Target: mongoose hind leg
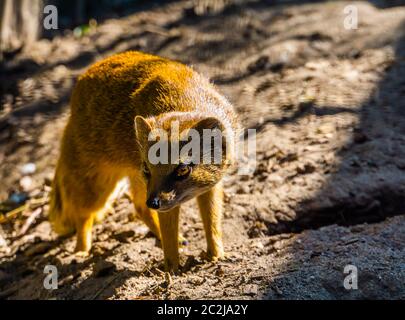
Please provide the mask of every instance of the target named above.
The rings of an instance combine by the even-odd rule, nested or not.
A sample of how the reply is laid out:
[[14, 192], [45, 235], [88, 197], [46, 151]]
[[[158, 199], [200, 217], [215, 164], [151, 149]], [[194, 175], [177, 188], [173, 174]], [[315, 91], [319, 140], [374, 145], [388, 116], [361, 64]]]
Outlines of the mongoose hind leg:
[[90, 213], [88, 217], [84, 218], [78, 218], [76, 221], [76, 237], [77, 235], [75, 252], [83, 253], [87, 253], [86, 254], [90, 251], [92, 243], [92, 230], [94, 219], [94, 215]]
[[93, 224], [97, 219], [101, 217], [106, 210], [108, 201], [120, 177], [119, 175], [108, 172], [96, 166], [87, 166], [83, 163], [80, 163], [80, 170], [74, 170], [68, 165], [63, 165], [63, 175], [60, 176], [61, 181], [62, 209], [60, 214], [56, 219], [72, 225], [76, 232], [76, 252], [89, 252], [92, 244], [92, 230]]
[[110, 198], [115, 188], [117, 183], [120, 179], [120, 175], [115, 175], [101, 170], [91, 177], [86, 183], [81, 183], [84, 187], [83, 191], [87, 196], [82, 195], [82, 199], [84, 199], [84, 205], [76, 207], [77, 212], [75, 220], [77, 240], [75, 252], [89, 252], [92, 244], [92, 229], [94, 221], [99, 221], [106, 211], [108, 211]]
[[216, 260], [220, 259], [224, 257], [224, 253], [222, 240], [222, 236], [221, 225], [222, 219], [223, 191], [221, 183], [218, 184], [205, 193], [199, 196], [197, 199], [203, 223], [206, 236], [207, 246], [207, 258], [210, 260]]
[[98, 179], [100, 181], [93, 181], [93, 184], [87, 188], [86, 192], [91, 194], [91, 196], [82, 196], [82, 199], [86, 197], [86, 206], [74, 206], [74, 221], [77, 239], [75, 252], [89, 252], [92, 245], [92, 230], [93, 224], [101, 218], [108, 209], [108, 203], [109, 197], [114, 189], [116, 182], [103, 180], [105, 184]]

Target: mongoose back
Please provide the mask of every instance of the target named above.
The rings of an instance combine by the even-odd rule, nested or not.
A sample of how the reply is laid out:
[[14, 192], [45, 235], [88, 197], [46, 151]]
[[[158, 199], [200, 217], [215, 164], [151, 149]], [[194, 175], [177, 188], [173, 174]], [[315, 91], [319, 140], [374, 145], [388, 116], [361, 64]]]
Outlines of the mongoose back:
[[[215, 260], [224, 256], [221, 231], [222, 203], [222, 191], [221, 180], [233, 159], [233, 154], [229, 151], [235, 143], [237, 122], [233, 107], [205, 78], [183, 64], [152, 55], [132, 51], [112, 56], [95, 64], [79, 78], [71, 96], [71, 113], [63, 135], [60, 154], [53, 183], [49, 216], [54, 229], [59, 234], [77, 233], [76, 251], [87, 253], [91, 248], [92, 228], [94, 221], [100, 221], [108, 206], [109, 199], [117, 184], [123, 178], [128, 177], [130, 182], [130, 193], [137, 214], [162, 243], [165, 267], [169, 271], [177, 271], [179, 266], [179, 240], [178, 225], [180, 205], [189, 199], [197, 198], [207, 240], [207, 258]], [[203, 136], [204, 131], [218, 129], [222, 140], [220, 161], [200, 161], [206, 153], [200, 152], [190, 162], [189, 153], [182, 154], [174, 161], [170, 156], [175, 144], [180, 148], [189, 142], [191, 129]], [[151, 150], [158, 143], [168, 142], [169, 163], [162, 163], [150, 160]], [[169, 134], [159, 134], [155, 141], [150, 141], [151, 134], [160, 130]], [[173, 127], [180, 132], [180, 143], [175, 133]]]

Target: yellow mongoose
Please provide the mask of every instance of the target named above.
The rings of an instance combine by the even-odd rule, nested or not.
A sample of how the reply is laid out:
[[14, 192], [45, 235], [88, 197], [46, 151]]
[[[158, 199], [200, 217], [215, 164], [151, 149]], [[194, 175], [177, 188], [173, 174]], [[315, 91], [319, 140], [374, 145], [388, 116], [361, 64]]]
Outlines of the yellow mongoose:
[[[235, 143], [236, 117], [231, 104], [216, 91], [209, 81], [185, 65], [159, 57], [139, 52], [127, 52], [115, 55], [95, 64], [78, 80], [71, 97], [71, 115], [63, 135], [60, 157], [57, 166], [52, 190], [49, 217], [56, 233], [67, 234], [75, 231], [77, 236], [76, 252], [88, 252], [91, 248], [91, 234], [93, 222], [101, 219], [108, 200], [118, 181], [125, 177], [129, 177], [132, 199], [137, 213], [155, 235], [161, 239], [164, 253], [165, 268], [170, 271], [177, 271], [179, 265], [178, 242], [178, 221], [180, 204], [192, 198], [197, 197], [207, 239], [207, 257], [214, 260], [224, 256], [221, 231], [222, 201], [222, 191], [221, 180], [233, 157], [232, 152], [224, 152], [223, 144], [220, 162], [212, 163], [183, 161], [181, 157], [174, 161], [164, 164], [151, 164], [149, 152], [154, 142], [147, 138], [154, 129], [161, 129], [168, 132], [169, 149], [173, 150], [172, 141], [173, 122], [177, 122], [179, 131], [184, 132], [194, 129], [200, 134], [206, 129], [219, 129], [225, 145]], [[157, 141], [162, 142], [163, 136], [158, 136]]]

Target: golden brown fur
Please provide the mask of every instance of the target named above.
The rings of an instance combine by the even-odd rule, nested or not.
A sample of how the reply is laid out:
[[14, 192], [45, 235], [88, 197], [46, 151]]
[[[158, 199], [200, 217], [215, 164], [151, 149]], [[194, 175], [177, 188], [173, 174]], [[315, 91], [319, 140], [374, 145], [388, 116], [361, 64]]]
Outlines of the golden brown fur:
[[[95, 220], [100, 220], [107, 207], [109, 197], [120, 179], [129, 177], [133, 202], [138, 214], [156, 236], [161, 238], [164, 251], [166, 269], [178, 270], [178, 225], [179, 205], [190, 198], [197, 197], [207, 237], [208, 257], [214, 259], [222, 257], [223, 253], [221, 234], [222, 196], [221, 179], [233, 154], [226, 154], [220, 164], [200, 164], [194, 167], [187, 179], [176, 181], [170, 179], [178, 164], [150, 164], [147, 154], [150, 144], [147, 138], [151, 130], [158, 128], [170, 131], [172, 121], [178, 121], [181, 130], [194, 128], [198, 131], [204, 128], [217, 127], [223, 131], [227, 140], [234, 142], [236, 121], [232, 106], [215, 89], [210, 83], [187, 66], [162, 58], [138, 52], [129, 52], [113, 56], [95, 64], [79, 79], [71, 98], [71, 115], [63, 136], [60, 156], [56, 170], [51, 198], [50, 219], [56, 231], [61, 234], [76, 232], [77, 238], [76, 250], [87, 252], [91, 249], [91, 229]], [[158, 197], [167, 210], [152, 210], [145, 204], [152, 194]], [[143, 173], [147, 168], [148, 176]]]

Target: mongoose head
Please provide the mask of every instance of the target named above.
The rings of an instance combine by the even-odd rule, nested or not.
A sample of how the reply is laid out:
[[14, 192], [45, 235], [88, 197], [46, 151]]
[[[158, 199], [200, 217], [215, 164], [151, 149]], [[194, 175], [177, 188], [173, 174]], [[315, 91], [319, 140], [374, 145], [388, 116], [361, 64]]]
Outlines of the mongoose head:
[[159, 116], [146, 118], [139, 116], [135, 117], [135, 126], [136, 136], [139, 146], [139, 151], [142, 162], [140, 170], [141, 170], [147, 186], [147, 206], [158, 211], [168, 211], [184, 202], [197, 196], [207, 191], [221, 180], [226, 170], [232, 162], [232, 155], [233, 141], [232, 130], [228, 128], [226, 124], [218, 118], [199, 113], [187, 112], [171, 112]]

